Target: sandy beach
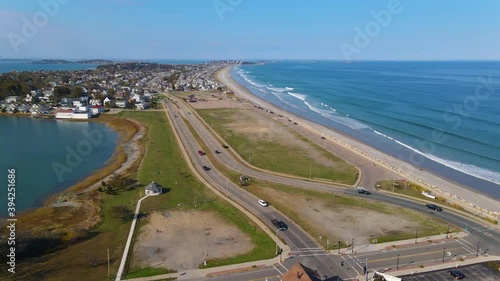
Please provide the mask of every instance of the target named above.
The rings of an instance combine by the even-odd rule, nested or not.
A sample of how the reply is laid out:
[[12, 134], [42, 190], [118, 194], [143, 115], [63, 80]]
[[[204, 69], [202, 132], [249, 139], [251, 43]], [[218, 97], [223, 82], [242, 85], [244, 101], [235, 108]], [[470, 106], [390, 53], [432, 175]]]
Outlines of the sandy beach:
[[[386, 179], [404, 179], [421, 185], [431, 190], [435, 195], [446, 198], [451, 203], [458, 204], [471, 213], [495, 219], [500, 219], [500, 202], [483, 194], [477, 192], [468, 187], [459, 185], [451, 182], [427, 171], [420, 170], [405, 162], [388, 155], [338, 132], [302, 118], [284, 110], [251, 94], [248, 89], [234, 81], [231, 76], [232, 67], [226, 67], [217, 73], [217, 78], [231, 90], [240, 98], [280, 114], [298, 123], [302, 130], [296, 130], [306, 134], [311, 134], [323, 136], [331, 143], [343, 148], [343, 155], [337, 155], [342, 157], [347, 161], [354, 164], [362, 162], [371, 162], [373, 165], [364, 165], [360, 167], [365, 177], [379, 172], [381, 167], [388, 172], [384, 175], [392, 174], [393, 178]], [[365, 183], [370, 183], [370, 181], [365, 181]]]

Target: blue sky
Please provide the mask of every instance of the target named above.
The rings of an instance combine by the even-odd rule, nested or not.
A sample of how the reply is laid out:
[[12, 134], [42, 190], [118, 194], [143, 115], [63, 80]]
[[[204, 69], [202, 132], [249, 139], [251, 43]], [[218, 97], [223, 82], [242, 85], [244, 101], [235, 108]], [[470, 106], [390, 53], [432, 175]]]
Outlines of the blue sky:
[[[500, 1], [494, 0], [475, 1], [445, 0], [425, 0], [417, 1], [405, 0], [339, 1], [249, 0], [40, 0], [36, 1], [0, 1], [0, 56], [7, 58], [99, 58], [122, 59], [340, 59], [363, 60], [451, 60], [500, 59]], [[378, 20], [373, 14], [389, 15], [391, 20]], [[51, 4], [52, 10], [43, 9], [43, 4]], [[49, 15], [47, 11], [56, 11]]]

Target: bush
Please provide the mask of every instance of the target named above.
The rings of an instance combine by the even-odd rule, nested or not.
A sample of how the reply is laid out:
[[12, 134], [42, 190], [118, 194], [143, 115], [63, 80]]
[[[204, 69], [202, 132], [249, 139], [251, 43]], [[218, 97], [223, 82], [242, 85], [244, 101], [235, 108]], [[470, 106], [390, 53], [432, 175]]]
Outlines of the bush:
[[111, 210], [112, 214], [118, 219], [124, 222], [126, 222], [132, 220], [133, 216], [133, 214], [132, 210], [127, 207], [122, 205], [117, 205], [119, 206], [113, 206]]

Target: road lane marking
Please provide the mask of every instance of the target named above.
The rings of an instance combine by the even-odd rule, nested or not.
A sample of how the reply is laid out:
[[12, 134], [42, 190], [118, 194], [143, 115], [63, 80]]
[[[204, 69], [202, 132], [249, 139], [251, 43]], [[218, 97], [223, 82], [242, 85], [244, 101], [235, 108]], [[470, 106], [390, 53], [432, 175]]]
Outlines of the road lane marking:
[[[400, 259], [403, 258], [419, 256], [432, 254], [437, 253], [442, 253], [443, 251], [444, 250], [440, 250], [438, 251], [426, 252], [409, 255], [399, 256]], [[385, 261], [398, 258], [396, 255], [395, 257], [383, 258], [384, 259], [369, 260], [369, 262], [376, 262]], [[450, 251], [452, 250], [461, 249], [464, 247], [456, 247], [458, 248], [454, 248], [446, 249]]]
[[281, 275], [283, 275], [283, 273], [274, 265], [273, 264], [274, 269], [278, 271], [280, 274]]

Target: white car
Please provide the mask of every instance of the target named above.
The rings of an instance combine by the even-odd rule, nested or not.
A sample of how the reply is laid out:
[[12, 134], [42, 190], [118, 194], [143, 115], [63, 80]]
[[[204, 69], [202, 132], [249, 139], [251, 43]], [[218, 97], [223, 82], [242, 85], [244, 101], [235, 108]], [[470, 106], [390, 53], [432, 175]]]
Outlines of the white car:
[[266, 207], [270, 205], [265, 201], [263, 200], [258, 200], [258, 202], [261, 206]]

